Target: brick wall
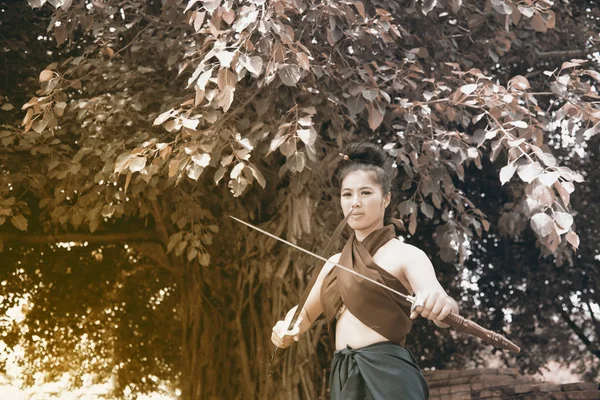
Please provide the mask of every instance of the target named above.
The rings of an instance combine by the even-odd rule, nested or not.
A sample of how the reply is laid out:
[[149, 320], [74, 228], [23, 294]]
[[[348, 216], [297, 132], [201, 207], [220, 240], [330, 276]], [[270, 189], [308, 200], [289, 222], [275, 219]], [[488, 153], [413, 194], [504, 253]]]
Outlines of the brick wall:
[[600, 399], [600, 383], [584, 383], [554, 384], [541, 382], [531, 377], [519, 374], [518, 370], [509, 368], [501, 369], [482, 368], [470, 370], [447, 370], [423, 371], [429, 384], [430, 390], [430, 400], [465, 400], [478, 399], [547, 400], [581, 400]]

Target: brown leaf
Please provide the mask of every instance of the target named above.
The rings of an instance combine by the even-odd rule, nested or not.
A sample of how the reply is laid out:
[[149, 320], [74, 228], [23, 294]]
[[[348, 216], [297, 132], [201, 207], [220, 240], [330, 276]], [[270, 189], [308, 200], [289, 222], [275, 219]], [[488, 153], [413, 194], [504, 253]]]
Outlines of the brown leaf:
[[284, 63], [285, 61], [285, 51], [283, 47], [280, 43], [276, 43], [273, 47], [273, 49], [272, 56], [275, 61], [279, 63]]
[[278, 75], [283, 83], [287, 86], [291, 86], [295, 87], [297, 82], [299, 81], [301, 75], [300, 70], [297, 65], [286, 65], [278, 71]]
[[468, 84], [460, 87], [460, 91], [466, 95], [470, 95], [471, 94], [478, 88], [478, 84]]
[[486, 232], [489, 231], [490, 225], [489, 221], [485, 220], [481, 220], [481, 223], [483, 227]]
[[209, 11], [207, 12], [212, 13], [218, 9], [221, 3], [221, 0], [203, 0], [203, 5], [206, 11]]
[[219, 70], [217, 77], [217, 81], [219, 89], [222, 93], [227, 87], [235, 88], [237, 79], [235, 74], [230, 70], [226, 68], [223, 68]]
[[216, 172], [214, 176], [215, 185], [216, 184], [218, 185], [220, 181], [224, 176], [227, 171], [227, 170], [225, 167], [221, 166]]
[[132, 178], [133, 173], [131, 171], [127, 174], [126, 179], [126, 180], [123, 191], [124, 191], [125, 195], [126, 194]]
[[292, 140], [287, 140], [279, 146], [279, 149], [281, 153], [287, 157], [291, 156], [296, 151], [296, 147], [294, 141]]
[[554, 172], [548, 172], [544, 173], [537, 177], [540, 182], [548, 187], [552, 187], [553, 185], [558, 179], [560, 175], [557, 171], [552, 171]]
[[369, 115], [368, 120], [370, 128], [374, 131], [375, 130], [380, 126], [383, 121], [383, 119], [384, 115], [375, 107], [374, 107], [372, 103], [368, 103], [370, 104], [367, 104], [368, 113]]
[[596, 71], [592, 70], [584, 70], [582, 73], [591, 77], [597, 81], [600, 82], [600, 73]]
[[263, 65], [263, 61], [261, 57], [259, 56], [253, 56], [249, 58], [248, 58], [247, 62], [243, 66], [251, 73], [257, 76], [259, 75], [262, 70]]
[[522, 17], [522, 13], [521, 12], [517, 6], [512, 6], [512, 12], [510, 15], [511, 20], [514, 25], [518, 25]]
[[410, 200], [405, 200], [399, 204], [398, 209], [400, 211], [401, 215], [408, 215], [414, 213], [417, 209], [417, 205], [414, 201]]
[[235, 11], [230, 9], [222, 12], [222, 19], [229, 25], [231, 25], [235, 19], [236, 13], [235, 15]]
[[548, 236], [543, 239], [542, 242], [550, 251], [554, 253], [558, 248], [559, 245], [561, 241], [560, 237], [554, 229], [553, 229]]
[[305, 70], [308, 71], [310, 68], [310, 63], [309, 58], [307, 54], [303, 52], [298, 52], [296, 55], [297, 58], [300, 66]]
[[546, 23], [540, 13], [538, 12], [533, 15], [530, 22], [531, 26], [535, 31], [543, 33], [547, 31], [547, 27]]
[[552, 232], [554, 232], [554, 222], [552, 218], [547, 214], [542, 212], [534, 215], [531, 219], [531, 226], [533, 229], [539, 236], [544, 237], [548, 236]]
[[354, 5], [359, 13], [363, 19], [363, 20], [366, 19], [365, 7], [364, 4], [360, 1], [356, 1], [355, 0]]
[[571, 214], [563, 212], [556, 212], [553, 216], [556, 223], [559, 227], [563, 229], [568, 230], [570, 229], [573, 223], [573, 217]]
[[[567, 61], [563, 62], [561, 66], [561, 71], [562, 69], [575, 68], [580, 67], [582, 63], [577, 61], [571, 60], [572, 61]], [[568, 85], [568, 82], [567, 83]]]
[[305, 167], [306, 163], [306, 157], [304, 152], [298, 151], [293, 154], [287, 158], [286, 163], [291, 172], [296, 173], [303, 171]]
[[28, 222], [26, 218], [21, 214], [18, 215], [11, 218], [11, 223], [18, 229], [22, 231], [27, 231], [28, 226]]
[[296, 131], [296, 135], [304, 142], [306, 146], [312, 146], [315, 142], [317, 137], [317, 133], [315, 129], [311, 127], [307, 129], [300, 129]]
[[415, 234], [417, 225], [417, 213], [415, 210], [410, 216], [409, 223], [409, 227], [408, 229], [410, 234], [413, 235]]
[[420, 206], [421, 206], [421, 211], [427, 218], [432, 219], [433, 219], [434, 213], [434, 208], [430, 205], [426, 203], [422, 202]]
[[519, 90], [525, 90], [530, 88], [531, 87], [529, 81], [524, 76], [518, 75], [517, 75], [510, 80], [508, 84], [509, 87], [513, 87]]
[[264, 176], [256, 166], [250, 163], [248, 163], [248, 167], [252, 173], [252, 174], [259, 184], [263, 189], [266, 187], [266, 181]]
[[197, 257], [198, 253], [198, 249], [195, 247], [189, 247], [187, 251], [187, 260], [191, 262], [193, 260]]
[[54, 33], [57, 44], [59, 47], [67, 38], [67, 28], [65, 23], [62, 23], [62, 24], [54, 29]]
[[205, 91], [201, 89], [197, 84], [195, 87], [195, 91], [194, 106], [197, 106], [201, 104], [205, 97]]
[[194, 30], [197, 32], [201, 29], [204, 22], [205, 17], [206, 13], [203, 11], [201, 12], [197, 12], [194, 19]]
[[91, 220], [89, 224], [89, 229], [91, 233], [94, 233], [97, 229], [100, 223], [99, 218], [95, 218]]
[[580, 241], [579, 237], [575, 232], [571, 231], [566, 234], [566, 238], [568, 242], [569, 243], [576, 249], [578, 249]]
[[239, 33], [245, 29], [251, 24], [255, 22], [260, 12], [253, 6], [246, 10], [251, 10], [246, 12], [242, 11], [242, 17], [237, 19], [234, 24], [233, 27], [234, 30]]
[[554, 200], [554, 196], [553, 192], [544, 185], [539, 185], [533, 190], [532, 195], [533, 199], [545, 206], [550, 207], [553, 205]]
[[222, 68], [229, 68], [233, 59], [236, 53], [228, 51], [222, 50], [217, 52], [216, 51], [215, 55], [219, 61]]
[[501, 168], [500, 173], [500, 179], [501, 185], [503, 185], [508, 182], [509, 182], [512, 177], [516, 171], [518, 169], [513, 165], [515, 164], [511, 163]]
[[65, 102], [57, 102], [54, 106], [54, 114], [55, 112], [56, 116], [61, 117], [64, 113], [64, 111], [67, 105]]
[[530, 183], [540, 175], [544, 170], [542, 166], [537, 161], [535, 162], [522, 165], [518, 168], [518, 174], [521, 179], [525, 182]]
[[132, 172], [139, 172], [145, 168], [147, 160], [145, 157], [141, 156], [142, 157], [136, 157], [132, 158], [130, 162], [128, 163], [129, 169]]
[[100, 53], [109, 58], [111, 58], [113, 57], [115, 52], [114, 51], [112, 48], [108, 47], [105, 46], [100, 49]]
[[570, 194], [561, 183], [562, 182], [557, 181], [554, 183], [554, 187], [558, 192], [565, 206], [568, 206], [570, 202]]
[[221, 91], [217, 97], [217, 103], [219, 107], [222, 107], [224, 112], [228, 111], [234, 99], [234, 96], [235, 88], [231, 86], [226, 86], [223, 91]]
[[554, 11], [550, 10], [548, 10], [545, 12], [546, 18], [546, 25], [548, 29], [554, 29], [555, 27], [556, 21], [556, 17]]
[[462, 5], [462, 0], [451, 0], [452, 8], [453, 13], [458, 13], [459, 10]]
[[45, 69], [45, 70], [42, 71], [39, 76], [39, 81], [40, 83], [48, 81], [52, 79], [55, 75], [53, 71]]
[[173, 110], [172, 108], [162, 113], [154, 120], [153, 124], [154, 126], [159, 125], [163, 123], [171, 117], [173, 112]]
[[174, 159], [170, 161], [168, 171], [168, 177], [171, 178], [175, 177], [178, 173], [180, 169], [180, 160], [176, 159]]
[[365, 103], [362, 97], [363, 96], [354, 96], [356, 97], [351, 97], [346, 101], [346, 105], [351, 116], [352, 115], [353, 116], [358, 114], [363, 111], [365, 107]]

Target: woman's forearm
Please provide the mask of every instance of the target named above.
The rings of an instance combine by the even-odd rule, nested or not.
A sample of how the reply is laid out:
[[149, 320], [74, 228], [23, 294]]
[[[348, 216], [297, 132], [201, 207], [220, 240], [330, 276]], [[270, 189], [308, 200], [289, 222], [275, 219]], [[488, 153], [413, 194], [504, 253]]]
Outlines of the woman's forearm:
[[[301, 320], [301, 322], [299, 326], [299, 335], [300, 335], [306, 332], [310, 327], [312, 323], [310, 320], [309, 316], [305, 309], [303, 308], [300, 313], [299, 317]], [[297, 306], [294, 306], [294, 307], [290, 309], [286, 315], [285, 320], [287, 321], [291, 321], [291, 319], [297, 308]]]

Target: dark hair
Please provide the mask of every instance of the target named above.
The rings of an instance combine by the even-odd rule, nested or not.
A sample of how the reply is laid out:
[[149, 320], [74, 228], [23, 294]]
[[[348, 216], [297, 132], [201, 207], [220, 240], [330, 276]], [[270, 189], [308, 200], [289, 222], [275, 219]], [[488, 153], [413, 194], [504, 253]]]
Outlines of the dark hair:
[[391, 201], [385, 211], [384, 222], [386, 224], [390, 223], [391, 213], [397, 200], [397, 189], [395, 184], [396, 170], [392, 165], [392, 161], [381, 147], [375, 144], [366, 142], [356, 142], [346, 145], [341, 155], [342, 159], [336, 173], [337, 180], [340, 185], [345, 177], [351, 172], [358, 171], [373, 172], [377, 181], [381, 186], [384, 194], [391, 193]]

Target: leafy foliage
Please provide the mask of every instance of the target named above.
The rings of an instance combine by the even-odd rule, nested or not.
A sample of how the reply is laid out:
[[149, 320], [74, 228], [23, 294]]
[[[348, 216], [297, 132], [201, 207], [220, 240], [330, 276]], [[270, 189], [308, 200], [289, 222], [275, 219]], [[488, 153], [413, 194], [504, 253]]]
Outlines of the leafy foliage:
[[[276, 384], [260, 380], [268, 354], [268, 328], [297, 298], [306, 281], [294, 254], [235, 226], [224, 217], [233, 212], [311, 248], [320, 248], [332, 223], [339, 218], [331, 181], [342, 143], [363, 139], [379, 140], [396, 160], [401, 190], [397, 212], [407, 223], [409, 237], [435, 257], [450, 291], [460, 298], [457, 268], [445, 263], [465, 263], [474, 252], [474, 246], [496, 235], [513, 238], [531, 235], [528, 250], [536, 243], [552, 267], [572, 258], [572, 250], [580, 245], [571, 210], [571, 195], [584, 175], [559, 162], [549, 144], [550, 134], [560, 126], [581, 143], [600, 131], [596, 66], [584, 56], [597, 50], [597, 27], [577, 6], [545, 0], [531, 1], [345, 1], [325, 2], [290, 0], [122, 2], [115, 0], [101, 2], [29, 0], [35, 11], [8, 5], [3, 12], [12, 16], [29, 15], [34, 22], [1, 25], [16, 66], [29, 65], [29, 76], [19, 70], [1, 109], [0, 242], [40, 244], [53, 242], [130, 243], [146, 259], [172, 273], [180, 299], [177, 314], [181, 329], [181, 385], [185, 398], [231, 397], [244, 391], [262, 398], [276, 394]], [[468, 361], [446, 332], [438, 334], [425, 325], [417, 326], [414, 345], [422, 349], [423, 365], [463, 365]], [[300, 366], [290, 357], [283, 374], [300, 371], [297, 380], [285, 381], [282, 397], [315, 397], [319, 390], [320, 365]], [[502, 194], [497, 204], [470, 191], [470, 179], [481, 176], [505, 186], [492, 186]], [[319, 325], [309, 341], [294, 351], [314, 360], [323, 330]], [[49, 44], [35, 37], [45, 28], [57, 45], [48, 56]], [[240, 381], [224, 381], [215, 371], [239, 371]], [[546, 358], [516, 360], [534, 370]], [[16, 55], [25, 37], [32, 54]], [[154, 288], [150, 278], [140, 281], [140, 287]], [[495, 291], [482, 285], [489, 301]], [[494, 328], [505, 329], [502, 317]]]

